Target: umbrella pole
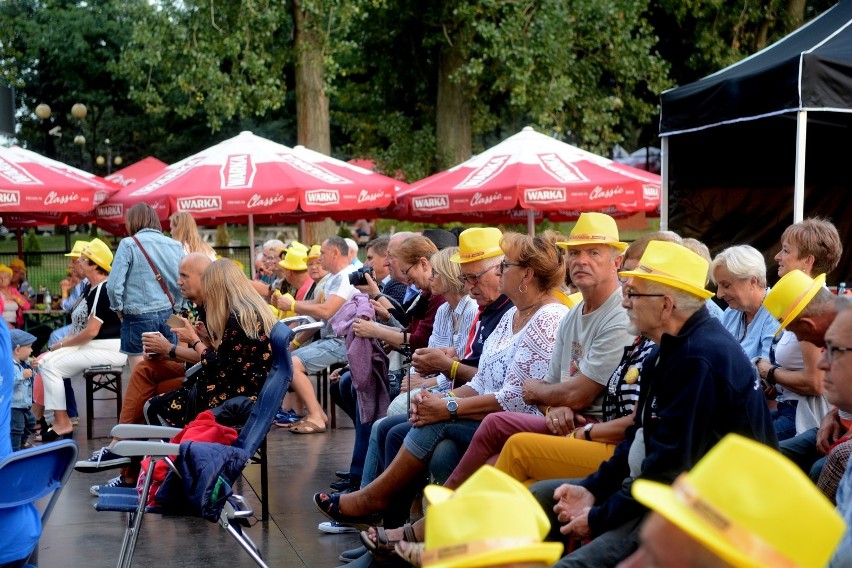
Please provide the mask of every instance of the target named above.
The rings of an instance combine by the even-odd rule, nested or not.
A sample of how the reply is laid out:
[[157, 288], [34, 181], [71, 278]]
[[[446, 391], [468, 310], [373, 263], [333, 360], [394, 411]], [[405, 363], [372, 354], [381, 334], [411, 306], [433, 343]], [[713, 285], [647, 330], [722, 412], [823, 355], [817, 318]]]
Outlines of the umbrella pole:
[[535, 235], [534, 211], [528, 208], [527, 213], [527, 221], [528, 235], [534, 237]]
[[308, 246], [310, 246], [307, 240], [307, 230], [305, 218], [301, 218], [299, 222], [300, 228], [300, 241]]
[[248, 219], [248, 230], [249, 254], [249, 261], [251, 268], [252, 280], [257, 278], [255, 262], [255, 249], [254, 226], [253, 214], [249, 214]]

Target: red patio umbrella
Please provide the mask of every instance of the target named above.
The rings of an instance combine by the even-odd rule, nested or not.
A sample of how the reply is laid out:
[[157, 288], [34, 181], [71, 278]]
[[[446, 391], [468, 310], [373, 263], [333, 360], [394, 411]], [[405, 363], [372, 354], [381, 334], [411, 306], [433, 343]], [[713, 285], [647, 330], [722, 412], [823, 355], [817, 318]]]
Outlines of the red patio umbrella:
[[167, 167], [166, 163], [154, 157], [149, 156], [109, 175], [105, 176], [105, 179], [121, 186], [127, 186], [132, 184], [141, 179], [151, 176]]
[[[397, 195], [401, 214], [409, 218], [421, 220], [430, 219], [463, 220], [465, 215], [471, 213], [482, 214], [484, 221], [505, 218], [508, 211], [520, 209], [545, 212], [551, 219], [566, 220], [583, 211], [604, 211], [625, 213], [652, 212], [658, 208], [661, 191], [661, 178], [657, 175], [620, 164], [538, 133], [529, 126], [519, 133], [463, 163], [412, 184]], [[528, 223], [532, 230], [533, 216], [528, 213]]]
[[349, 219], [370, 214], [391, 205], [395, 196], [395, 188], [400, 182], [302, 147], [290, 148], [247, 132], [231, 138], [167, 167], [159, 173], [144, 179], [120, 191], [98, 209], [98, 218], [110, 222], [122, 222], [127, 208], [141, 201], [149, 203], [163, 220], [176, 211], [188, 211], [199, 221], [212, 220], [221, 221], [260, 215], [280, 221], [287, 219], [297, 221], [311, 214]]
[[94, 208], [117, 190], [117, 186], [92, 174], [19, 147], [15, 146], [8, 148], [0, 148], [0, 211], [4, 224], [10, 227], [32, 226], [42, 224], [66, 224], [72, 216], [77, 223], [92, 218]]

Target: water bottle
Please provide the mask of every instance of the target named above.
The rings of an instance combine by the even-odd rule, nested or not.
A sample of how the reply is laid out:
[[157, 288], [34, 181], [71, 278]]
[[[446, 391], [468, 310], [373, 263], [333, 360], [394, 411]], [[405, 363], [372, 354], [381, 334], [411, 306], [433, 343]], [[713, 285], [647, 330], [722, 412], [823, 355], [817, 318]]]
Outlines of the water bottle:
[[837, 295], [843, 295], [846, 289], [846, 283], [844, 282], [840, 282], [837, 287]]
[[45, 289], [44, 296], [43, 300], [45, 305], [45, 311], [48, 312], [51, 310], [52, 304], [52, 298], [49, 289]]

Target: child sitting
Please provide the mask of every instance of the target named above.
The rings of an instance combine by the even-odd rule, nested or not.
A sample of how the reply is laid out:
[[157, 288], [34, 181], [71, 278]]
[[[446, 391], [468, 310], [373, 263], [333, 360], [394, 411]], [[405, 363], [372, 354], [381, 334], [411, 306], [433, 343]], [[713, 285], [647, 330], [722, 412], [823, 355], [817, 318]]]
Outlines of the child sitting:
[[31, 409], [33, 402], [33, 379], [34, 371], [28, 359], [33, 351], [32, 344], [36, 341], [36, 337], [31, 334], [19, 329], [10, 330], [14, 376], [14, 388], [11, 406], [11, 436], [12, 450], [16, 451], [29, 446], [28, 442], [29, 436], [35, 432], [35, 418]]

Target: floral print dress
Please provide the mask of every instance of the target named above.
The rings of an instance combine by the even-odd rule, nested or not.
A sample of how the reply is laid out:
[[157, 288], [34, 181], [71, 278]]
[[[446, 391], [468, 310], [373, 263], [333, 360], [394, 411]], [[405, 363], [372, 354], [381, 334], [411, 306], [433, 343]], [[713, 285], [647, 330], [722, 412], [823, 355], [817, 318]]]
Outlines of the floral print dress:
[[[262, 333], [256, 340], [251, 340], [240, 326], [236, 317], [232, 314], [226, 323], [219, 349], [207, 348], [202, 355], [201, 360], [202, 368], [196, 376], [196, 408], [197, 412], [215, 408], [231, 398], [245, 396], [255, 401], [270, 371], [272, 363], [271, 343], [267, 335]], [[188, 398], [192, 390], [186, 385], [174, 391], [153, 397], [148, 403], [149, 409], [145, 411], [150, 423], [155, 415], [161, 424], [178, 427], [185, 426]]]

